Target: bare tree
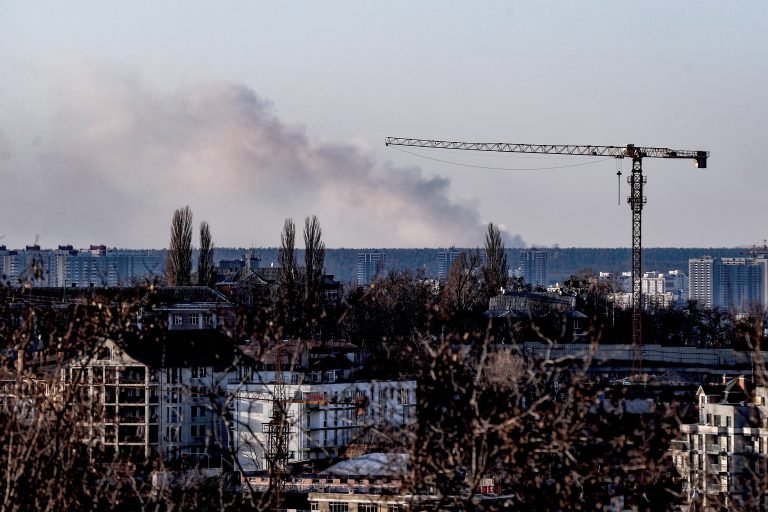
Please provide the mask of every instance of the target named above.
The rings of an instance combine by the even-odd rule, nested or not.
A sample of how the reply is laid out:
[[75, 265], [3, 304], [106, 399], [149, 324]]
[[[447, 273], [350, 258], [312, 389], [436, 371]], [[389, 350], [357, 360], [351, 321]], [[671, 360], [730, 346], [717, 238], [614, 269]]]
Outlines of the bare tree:
[[498, 226], [491, 223], [488, 226], [485, 239], [485, 246], [486, 258], [483, 267], [483, 277], [486, 294], [490, 297], [497, 295], [506, 284], [508, 277], [508, 266], [504, 246]]
[[214, 248], [210, 232], [209, 225], [206, 221], [202, 221], [200, 227], [200, 252], [198, 264], [198, 284], [205, 286], [213, 286], [214, 282], [214, 265], [213, 261], [214, 255]]
[[284, 327], [289, 328], [296, 322], [298, 299], [298, 271], [296, 262], [295, 245], [295, 224], [291, 218], [285, 220], [284, 226], [281, 235], [281, 245], [278, 255], [279, 266], [278, 281], [278, 287], [279, 299], [282, 312], [286, 320]]
[[321, 305], [322, 283], [324, 269], [325, 245], [321, 240], [322, 231], [317, 216], [305, 218], [304, 236], [305, 250], [305, 264], [306, 272], [304, 296], [305, 312], [307, 325], [310, 330], [317, 323]]
[[461, 253], [449, 270], [445, 286], [442, 291], [442, 296], [441, 300], [447, 313], [453, 316], [463, 317], [467, 313], [473, 309], [480, 299], [479, 289], [480, 271], [480, 256], [477, 250], [469, 254]]
[[192, 212], [188, 205], [183, 208], [175, 210], [172, 221], [171, 228], [171, 236], [166, 267], [166, 276], [169, 286], [187, 286], [191, 284], [192, 259]]

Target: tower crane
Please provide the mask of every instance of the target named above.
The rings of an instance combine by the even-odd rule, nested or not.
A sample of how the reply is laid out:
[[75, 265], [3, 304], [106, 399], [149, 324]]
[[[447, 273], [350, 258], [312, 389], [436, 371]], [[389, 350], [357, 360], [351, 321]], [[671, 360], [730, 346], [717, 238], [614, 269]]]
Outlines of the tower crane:
[[642, 147], [629, 144], [624, 146], [574, 145], [547, 145], [499, 143], [449, 141], [408, 138], [387, 137], [384, 143], [388, 146], [407, 146], [421, 148], [510, 153], [531, 153], [536, 154], [611, 157], [619, 159], [632, 158], [632, 173], [626, 178], [631, 190], [627, 199], [632, 215], [632, 368], [633, 377], [638, 377], [642, 367], [642, 325], [641, 259], [642, 239], [641, 234], [642, 210], [648, 199], [643, 194], [643, 187], [647, 180], [642, 171], [642, 162], [644, 158], [692, 159], [697, 168], [706, 168], [709, 152], [700, 150], [678, 150], [656, 147]]

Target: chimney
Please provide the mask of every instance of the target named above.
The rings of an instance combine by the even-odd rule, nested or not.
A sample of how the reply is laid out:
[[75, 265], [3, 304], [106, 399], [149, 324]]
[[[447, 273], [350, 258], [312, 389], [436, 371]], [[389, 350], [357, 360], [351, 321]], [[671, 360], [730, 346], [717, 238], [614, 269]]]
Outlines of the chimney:
[[742, 390], [747, 395], [746, 378], [744, 375], [740, 375], [737, 380], [738, 385]]

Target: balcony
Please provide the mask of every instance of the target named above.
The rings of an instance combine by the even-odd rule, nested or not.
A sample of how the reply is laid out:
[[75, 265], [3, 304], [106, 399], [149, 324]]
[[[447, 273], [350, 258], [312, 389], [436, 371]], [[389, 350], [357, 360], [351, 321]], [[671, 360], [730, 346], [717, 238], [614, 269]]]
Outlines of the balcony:
[[725, 452], [725, 448], [723, 447], [719, 444], [707, 444], [706, 447], [706, 452], [709, 453], [716, 453]]
[[130, 404], [136, 404], [145, 402], [145, 397], [143, 394], [139, 395], [133, 395], [121, 394], [119, 398], [119, 403]]
[[711, 474], [716, 473], [728, 473], [728, 464], [714, 463], [715, 464], [708, 463], [706, 466], [706, 471]]
[[129, 415], [121, 414], [118, 421], [122, 424], [144, 424], [147, 418], [143, 415], [139, 416], [140, 415]]

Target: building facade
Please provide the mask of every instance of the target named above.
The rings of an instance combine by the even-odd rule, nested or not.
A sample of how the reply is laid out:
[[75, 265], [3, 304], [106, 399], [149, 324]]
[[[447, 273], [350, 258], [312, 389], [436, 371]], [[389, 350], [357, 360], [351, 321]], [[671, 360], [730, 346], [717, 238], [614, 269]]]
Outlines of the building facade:
[[227, 444], [222, 416], [218, 412], [221, 408], [218, 383], [223, 378], [215, 358], [205, 349], [195, 353], [194, 343], [175, 343], [174, 352], [184, 351], [185, 344], [187, 356], [182, 353], [160, 355], [157, 350], [136, 347], [127, 350], [108, 339], [96, 357], [88, 357], [71, 361], [63, 371], [62, 385], [78, 388], [80, 397], [88, 397], [88, 414], [81, 424], [81, 435], [87, 444], [108, 460], [147, 460], [159, 456], [167, 461], [184, 460], [193, 465], [221, 465], [222, 446]]
[[683, 479], [683, 494], [691, 510], [719, 510], [723, 509], [764, 510], [768, 508], [767, 479], [768, 443], [768, 408], [766, 404], [768, 388], [758, 386], [752, 394], [744, 377], [740, 377], [719, 386], [701, 386], [697, 393], [699, 408], [699, 421], [694, 424], [681, 425], [681, 436], [672, 446], [673, 461]]
[[523, 277], [526, 282], [534, 286], [543, 287], [547, 286], [548, 278], [547, 253], [545, 250], [534, 249], [520, 251], [519, 256]]
[[[294, 372], [284, 372], [284, 377], [289, 427], [288, 443], [289, 463], [342, 456], [351, 443], [359, 441], [367, 426], [376, 425], [376, 429], [401, 428], [415, 420], [416, 381], [370, 381], [338, 382], [333, 375], [324, 375], [321, 382], [311, 382], [306, 374]], [[227, 386], [232, 419], [230, 435], [239, 465], [245, 473], [268, 469], [265, 449], [268, 445], [268, 437], [263, 425], [268, 425], [272, 418], [275, 394], [274, 372], [260, 372], [249, 375], [241, 374]]]
[[711, 308], [715, 305], [714, 296], [714, 272], [715, 260], [709, 256], [703, 256], [705, 257], [689, 259], [689, 267], [688, 271], [689, 281], [689, 289], [688, 300], [695, 301], [701, 306], [707, 308]]
[[450, 270], [453, 264], [460, 256], [463, 252], [451, 249], [450, 249], [448, 250], [442, 250], [438, 252], [438, 272], [437, 277], [440, 282], [444, 282], [446, 281]]
[[385, 270], [385, 254], [380, 252], [366, 252], [357, 254], [357, 285], [365, 285], [369, 284], [377, 278], [383, 275]]
[[57, 287], [114, 287], [131, 285], [136, 280], [149, 280], [162, 274], [164, 268], [163, 259], [159, 254], [144, 251], [122, 250], [111, 250], [102, 245], [93, 245], [88, 249], [78, 250], [69, 245], [61, 245], [55, 250], [41, 249], [39, 245], [31, 245], [22, 250], [9, 250], [4, 246], [0, 246], [0, 275], [4, 284], [16, 287], [27, 284], [34, 286]]
[[708, 308], [717, 307], [740, 312], [747, 312], [756, 307], [765, 310], [768, 306], [768, 259], [763, 257], [753, 258], [724, 258], [716, 259], [707, 257], [689, 259], [689, 300], [695, 300], [702, 306]]

